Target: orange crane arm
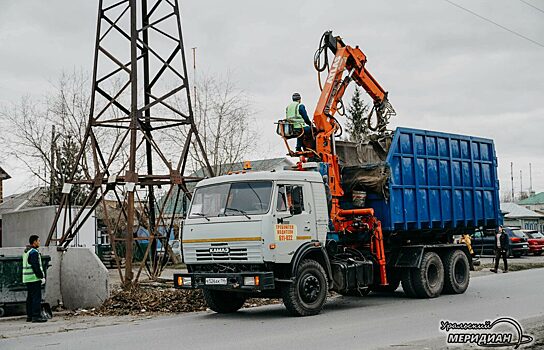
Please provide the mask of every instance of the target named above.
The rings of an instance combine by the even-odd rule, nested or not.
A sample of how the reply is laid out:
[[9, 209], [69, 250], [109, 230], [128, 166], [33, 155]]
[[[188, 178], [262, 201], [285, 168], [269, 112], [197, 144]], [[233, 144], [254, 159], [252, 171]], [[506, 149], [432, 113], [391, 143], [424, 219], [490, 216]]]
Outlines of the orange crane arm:
[[[328, 131], [331, 126], [330, 119], [337, 110], [337, 106], [351, 80], [355, 81], [356, 84], [363, 87], [373, 100], [376, 106], [380, 106], [387, 102], [387, 93], [365, 67], [367, 59], [363, 52], [357, 47], [346, 46], [343, 42], [340, 37], [332, 37], [332, 32], [326, 32], [323, 39], [324, 43], [335, 55], [334, 59], [332, 63], [314, 114], [314, 122], [319, 130]], [[344, 71], [348, 71], [348, 75], [343, 79]]]
[[[373, 100], [374, 104], [373, 109], [378, 120], [375, 128], [369, 125], [372, 130], [385, 131], [388, 118], [395, 113], [387, 98], [387, 93], [365, 67], [367, 59], [363, 52], [357, 47], [346, 46], [340, 37], [334, 37], [329, 30], [323, 35], [320, 46], [316, 55], [316, 61], [323, 51], [329, 49], [335, 56], [330, 67], [328, 75], [322, 89], [321, 95], [317, 104], [313, 119], [315, 125], [317, 129], [316, 142], [316, 152], [323, 162], [329, 163], [329, 184], [333, 198], [343, 196], [340, 179], [340, 171], [338, 161], [334, 148], [334, 134], [339, 127], [334, 115], [349, 83], [353, 80], [357, 85], [362, 86]], [[318, 71], [324, 70], [326, 66], [320, 67], [317, 60], [315, 64]], [[333, 215], [339, 208], [333, 203]]]

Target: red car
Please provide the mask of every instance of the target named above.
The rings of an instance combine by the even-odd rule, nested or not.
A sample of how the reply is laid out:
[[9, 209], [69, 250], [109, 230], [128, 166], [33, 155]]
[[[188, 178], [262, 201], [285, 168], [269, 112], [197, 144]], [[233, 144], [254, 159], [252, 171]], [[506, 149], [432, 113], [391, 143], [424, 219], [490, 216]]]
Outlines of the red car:
[[535, 255], [540, 255], [543, 253], [544, 249], [544, 236], [543, 234], [533, 230], [523, 230], [523, 231], [526, 235], [528, 239], [529, 249], [529, 253], [533, 253]]

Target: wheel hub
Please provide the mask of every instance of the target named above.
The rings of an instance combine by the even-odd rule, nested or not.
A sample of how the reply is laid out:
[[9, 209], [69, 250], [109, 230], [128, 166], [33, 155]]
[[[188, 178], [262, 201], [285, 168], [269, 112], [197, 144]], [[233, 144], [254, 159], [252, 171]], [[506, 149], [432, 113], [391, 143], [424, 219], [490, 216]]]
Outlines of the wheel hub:
[[311, 303], [315, 302], [318, 298], [319, 294], [321, 290], [320, 280], [316, 276], [310, 275], [306, 275], [301, 281], [299, 291], [300, 289], [300, 295], [302, 300], [307, 303]]

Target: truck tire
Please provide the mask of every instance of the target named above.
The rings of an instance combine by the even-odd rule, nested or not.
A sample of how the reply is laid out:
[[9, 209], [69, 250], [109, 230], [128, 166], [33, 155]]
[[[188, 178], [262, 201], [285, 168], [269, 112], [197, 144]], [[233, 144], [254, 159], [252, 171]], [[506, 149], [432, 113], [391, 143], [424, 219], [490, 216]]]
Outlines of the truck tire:
[[416, 293], [414, 287], [412, 277], [412, 269], [411, 269], [406, 268], [403, 272], [402, 277], [402, 286], [403, 290], [406, 295], [407, 296], [412, 298], [416, 297]]
[[453, 250], [446, 255], [443, 262], [444, 266], [444, 287], [443, 292], [446, 294], [461, 294], [465, 292], [468, 287], [470, 278], [470, 268], [468, 259], [465, 253], [460, 250]]
[[418, 269], [413, 269], [411, 275], [414, 292], [418, 298], [434, 298], [440, 295], [444, 286], [444, 267], [440, 258], [437, 253], [431, 252], [424, 253], [420, 268]]
[[2, 307], [0, 307], [0, 317], [3, 317], [5, 314], [5, 309]]
[[203, 292], [204, 298], [209, 308], [214, 311], [218, 313], [233, 313], [239, 310], [243, 305], [246, 299], [246, 298], [238, 294], [231, 292], [222, 291], [214, 290], [208, 290], [204, 289]]
[[304, 259], [298, 267], [295, 279], [292, 283], [285, 285], [282, 289], [282, 293], [283, 303], [291, 315], [296, 316], [309, 316], [318, 314], [321, 310], [326, 300], [328, 289], [328, 283], [325, 272], [322, 266], [314, 260], [308, 259]]

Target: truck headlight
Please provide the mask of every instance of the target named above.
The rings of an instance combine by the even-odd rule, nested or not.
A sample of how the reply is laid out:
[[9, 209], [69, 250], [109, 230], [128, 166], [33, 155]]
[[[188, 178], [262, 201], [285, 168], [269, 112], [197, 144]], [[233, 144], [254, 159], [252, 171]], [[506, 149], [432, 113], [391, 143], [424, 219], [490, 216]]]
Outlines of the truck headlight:
[[190, 286], [192, 285], [192, 281], [191, 277], [183, 277], [182, 280], [183, 286]]
[[252, 276], [248, 277], [244, 277], [244, 285], [249, 286], [259, 286], [260, 282], [260, 280], [259, 276]]

